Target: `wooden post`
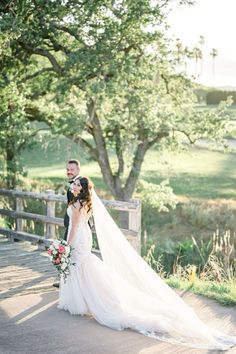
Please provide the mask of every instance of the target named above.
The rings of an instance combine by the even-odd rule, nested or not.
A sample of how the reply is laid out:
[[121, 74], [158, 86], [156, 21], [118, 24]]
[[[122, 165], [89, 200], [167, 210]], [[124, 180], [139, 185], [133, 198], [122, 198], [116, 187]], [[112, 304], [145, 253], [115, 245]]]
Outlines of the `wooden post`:
[[[54, 217], [55, 217], [55, 201], [48, 201], [46, 202], [47, 206], [47, 216]], [[55, 225], [47, 223], [46, 226], [46, 238], [55, 238]], [[46, 190], [46, 193], [49, 194], [54, 194], [54, 191], [49, 189], [50, 190]]]
[[[18, 197], [16, 197], [16, 211], [19, 212], [23, 212], [23, 199]], [[23, 231], [23, 220], [18, 218], [16, 220], [16, 230], [19, 231]], [[16, 191], [22, 191], [22, 188], [21, 188], [17, 186], [16, 189]]]
[[141, 253], [141, 202], [138, 200], [134, 201], [137, 203], [137, 209], [135, 210], [129, 210], [129, 225], [128, 229], [131, 230], [135, 231], [137, 232], [137, 236], [133, 237], [131, 241], [131, 238], [128, 239], [130, 240], [132, 245], [139, 254]]

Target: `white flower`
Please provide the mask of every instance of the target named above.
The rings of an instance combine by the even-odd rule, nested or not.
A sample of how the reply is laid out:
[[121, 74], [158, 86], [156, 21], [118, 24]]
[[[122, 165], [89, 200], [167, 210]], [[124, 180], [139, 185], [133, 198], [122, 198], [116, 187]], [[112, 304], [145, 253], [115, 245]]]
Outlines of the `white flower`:
[[64, 262], [61, 266], [61, 269], [64, 270], [67, 268], [67, 264], [65, 263]]
[[70, 253], [70, 247], [66, 247], [65, 250], [65, 254], [67, 257]]
[[58, 240], [54, 240], [53, 242], [53, 246], [55, 249], [59, 249], [58, 248], [60, 244], [60, 241]]

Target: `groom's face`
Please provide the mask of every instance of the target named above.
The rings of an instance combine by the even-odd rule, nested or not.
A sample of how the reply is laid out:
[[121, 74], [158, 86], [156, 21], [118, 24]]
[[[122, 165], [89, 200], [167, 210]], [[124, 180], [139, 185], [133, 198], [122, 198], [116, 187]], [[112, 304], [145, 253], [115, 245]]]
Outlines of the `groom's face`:
[[78, 164], [72, 163], [68, 163], [67, 166], [67, 176], [69, 180], [71, 180], [78, 175], [79, 175], [80, 170], [79, 166], [76, 165]]

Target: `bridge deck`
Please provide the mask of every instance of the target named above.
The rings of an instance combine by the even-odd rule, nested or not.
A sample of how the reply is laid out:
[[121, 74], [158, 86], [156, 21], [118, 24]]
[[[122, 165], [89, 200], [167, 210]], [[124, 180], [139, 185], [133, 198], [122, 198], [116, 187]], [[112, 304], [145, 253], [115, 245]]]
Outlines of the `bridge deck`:
[[[211, 351], [192, 349], [172, 345], [154, 340], [129, 330], [120, 332], [101, 326], [91, 317], [71, 316], [68, 312], [57, 310], [58, 291], [51, 286], [57, 277], [44, 251], [25, 242], [10, 243], [0, 238], [0, 286], [1, 292], [0, 315], [0, 352], [4, 354], [51, 353], [63, 354], [67, 353], [82, 354], [155, 354], [159, 353], [168, 354], [215, 354], [217, 351]], [[208, 324], [232, 334], [236, 335], [236, 308], [224, 307], [211, 300], [188, 293], [184, 295], [185, 301], [194, 307], [199, 316]], [[226, 354], [236, 354], [236, 348], [232, 348]]]
[[43, 248], [38, 248], [38, 245], [33, 245], [28, 242], [17, 242], [11, 243], [5, 238], [0, 236], [0, 299], [8, 297], [16, 296], [48, 291], [53, 289], [52, 285], [56, 278], [56, 273], [49, 261], [47, 254]]

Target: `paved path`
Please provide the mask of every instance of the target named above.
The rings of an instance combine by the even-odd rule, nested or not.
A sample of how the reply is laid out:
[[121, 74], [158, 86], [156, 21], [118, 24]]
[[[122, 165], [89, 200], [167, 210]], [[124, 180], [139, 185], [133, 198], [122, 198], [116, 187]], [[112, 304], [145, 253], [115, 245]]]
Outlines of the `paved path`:
[[48, 256], [43, 246], [39, 247], [28, 242], [10, 242], [4, 237], [0, 235], [0, 299], [7, 297], [53, 290], [52, 284], [56, 278], [56, 273], [49, 261]]
[[[65, 354], [69, 353], [80, 354], [154, 354], [158, 353], [169, 354], [211, 354], [220, 352], [192, 349], [171, 345], [151, 339], [129, 330], [119, 332], [100, 325], [92, 317], [71, 316], [68, 312], [57, 310], [58, 292], [51, 287], [54, 276], [53, 270], [46, 266], [46, 256], [44, 252], [35, 250], [31, 246], [18, 243], [12, 244], [15, 248], [14, 255], [11, 260], [16, 260], [10, 265], [7, 261], [8, 257], [7, 252], [12, 252], [9, 245], [3, 242], [0, 246], [0, 260], [1, 272], [0, 285], [3, 289], [0, 307], [0, 354], [7, 354], [17, 353], [22, 354], [40, 353], [49, 354]], [[185, 301], [194, 307], [199, 316], [207, 323], [226, 332], [236, 334], [236, 308], [224, 307], [211, 300], [188, 293], [184, 295]], [[232, 348], [226, 354], [236, 354], [236, 348]], [[5, 273], [10, 267], [14, 267], [9, 273]], [[18, 254], [25, 254], [18, 259]], [[30, 268], [30, 258], [33, 264]]]
[[[58, 291], [54, 291], [40, 294], [31, 294], [3, 299], [1, 302], [0, 325], [0, 354], [11, 354], [16, 353], [23, 354], [40, 353], [65, 354], [69, 353], [78, 354], [154, 354], [158, 353], [169, 354], [198, 354], [217, 353], [217, 351], [209, 351], [185, 348], [167, 344], [146, 337], [140, 334], [127, 330], [122, 332], [116, 331], [100, 325], [91, 317], [71, 316], [68, 312], [57, 310]], [[229, 308], [220, 306], [213, 301], [204, 299], [204, 298], [188, 294], [185, 299], [189, 304], [194, 305], [200, 316], [204, 320], [208, 323], [232, 333], [236, 333], [236, 309]], [[231, 354], [236, 353], [236, 348], [228, 350], [227, 354]]]

